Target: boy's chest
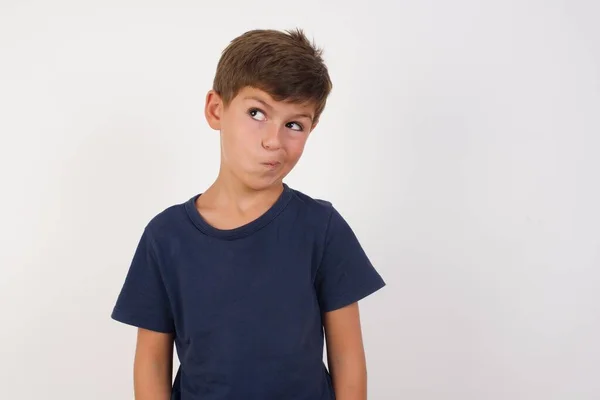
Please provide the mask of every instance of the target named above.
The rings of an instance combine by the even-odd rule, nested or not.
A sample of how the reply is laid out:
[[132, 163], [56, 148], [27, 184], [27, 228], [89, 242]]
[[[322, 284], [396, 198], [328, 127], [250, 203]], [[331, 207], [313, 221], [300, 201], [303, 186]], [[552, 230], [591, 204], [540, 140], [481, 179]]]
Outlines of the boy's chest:
[[280, 326], [314, 318], [315, 308], [317, 303], [313, 277], [316, 269], [317, 250], [309, 238], [299, 236], [291, 240], [281, 240], [276, 236], [271, 239], [224, 242], [209, 241], [192, 244], [180, 249], [179, 256], [173, 258], [169, 288], [176, 310], [176, 322], [191, 334], [220, 326], [231, 326], [238, 330], [253, 327], [257, 319], [264, 321], [267, 326], [271, 324]]

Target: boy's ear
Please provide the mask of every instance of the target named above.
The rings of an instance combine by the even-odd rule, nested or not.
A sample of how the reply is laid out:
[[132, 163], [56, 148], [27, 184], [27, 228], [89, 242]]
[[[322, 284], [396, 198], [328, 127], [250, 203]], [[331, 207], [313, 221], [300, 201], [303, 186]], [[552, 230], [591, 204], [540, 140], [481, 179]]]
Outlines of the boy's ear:
[[206, 95], [205, 112], [205, 117], [210, 127], [215, 130], [221, 130], [221, 119], [223, 111], [223, 103], [221, 97], [214, 90], [210, 90]]

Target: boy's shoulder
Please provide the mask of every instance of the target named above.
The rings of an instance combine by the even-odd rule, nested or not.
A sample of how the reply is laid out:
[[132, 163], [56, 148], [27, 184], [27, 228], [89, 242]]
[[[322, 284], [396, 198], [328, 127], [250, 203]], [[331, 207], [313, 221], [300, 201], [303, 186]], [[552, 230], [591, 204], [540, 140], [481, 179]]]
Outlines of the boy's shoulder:
[[304, 206], [309, 210], [317, 212], [330, 213], [333, 208], [333, 205], [331, 201], [324, 199], [313, 197], [300, 190], [291, 188], [291, 190], [295, 198]]
[[151, 217], [147, 224], [145, 229], [151, 232], [152, 235], [157, 235], [163, 232], [173, 232], [173, 230], [188, 223], [189, 219], [188, 212], [187, 210], [197, 196], [175, 203], [168, 205]]
[[298, 213], [302, 215], [302, 220], [305, 224], [300, 229], [314, 230], [326, 232], [332, 218], [339, 215], [332, 202], [329, 200], [321, 198], [313, 197], [297, 189], [292, 189], [293, 197], [295, 200], [295, 206]]

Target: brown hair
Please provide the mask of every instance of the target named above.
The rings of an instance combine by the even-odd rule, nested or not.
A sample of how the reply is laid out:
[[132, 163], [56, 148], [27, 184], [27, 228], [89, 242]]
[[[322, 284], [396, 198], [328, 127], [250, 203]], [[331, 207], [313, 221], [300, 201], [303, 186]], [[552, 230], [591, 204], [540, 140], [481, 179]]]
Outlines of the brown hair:
[[278, 31], [269, 29], [248, 31], [232, 40], [224, 50], [218, 63], [212, 89], [222, 97], [225, 107], [245, 87], [249, 86], [263, 90], [277, 101], [300, 103], [310, 102], [315, 104], [315, 124], [323, 111], [332, 86], [327, 68], [322, 58], [322, 50], [309, 41], [301, 29]]

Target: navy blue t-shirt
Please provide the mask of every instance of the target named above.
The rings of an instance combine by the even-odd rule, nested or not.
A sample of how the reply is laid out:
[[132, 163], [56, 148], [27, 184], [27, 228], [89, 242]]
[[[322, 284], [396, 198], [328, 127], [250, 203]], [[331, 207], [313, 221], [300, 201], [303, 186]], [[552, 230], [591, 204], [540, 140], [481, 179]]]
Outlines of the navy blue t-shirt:
[[352, 230], [340, 214], [329, 202], [314, 199], [285, 185], [282, 194], [268, 211], [250, 223], [232, 230], [220, 230], [208, 224], [195, 208], [197, 194], [185, 202], [168, 208], [153, 218], [145, 228], [112, 313], [112, 318], [127, 324], [159, 332], [173, 333], [180, 366], [173, 385], [172, 400], [330, 400], [335, 398], [329, 373], [323, 361], [324, 340], [322, 314], [356, 302], [386, 285], [372, 265]]

